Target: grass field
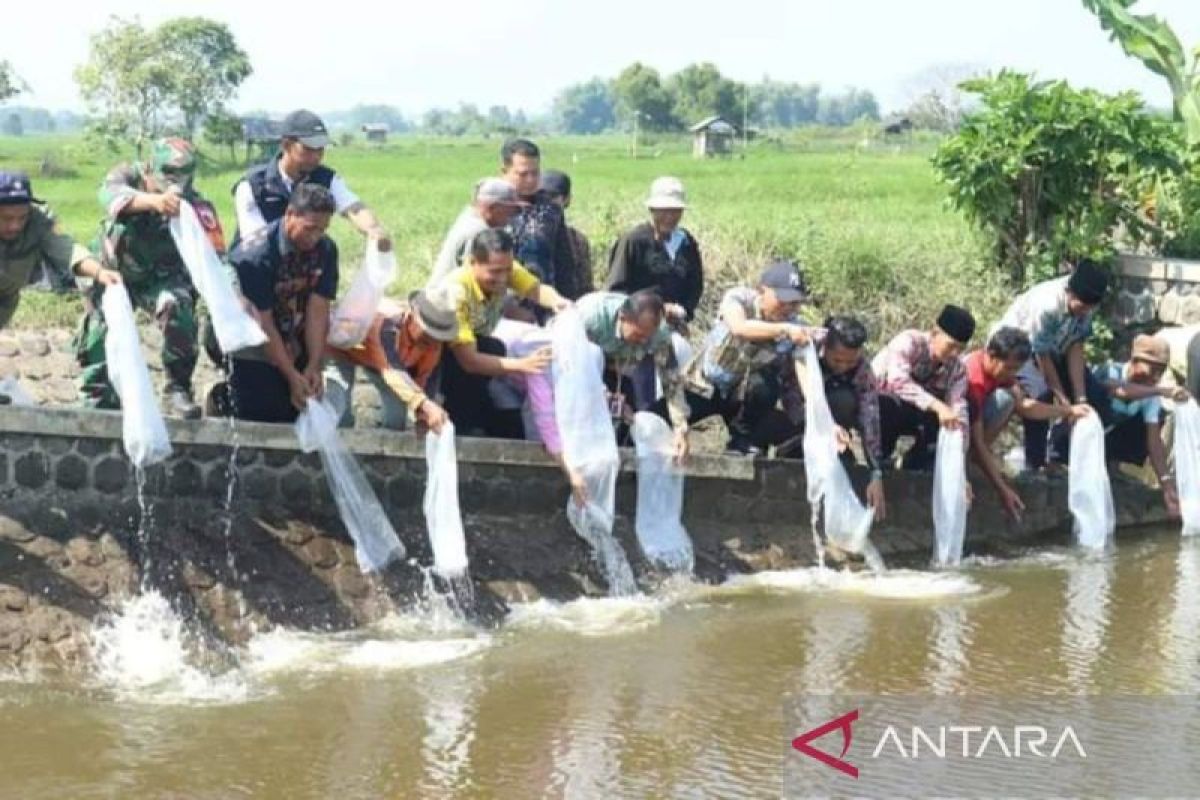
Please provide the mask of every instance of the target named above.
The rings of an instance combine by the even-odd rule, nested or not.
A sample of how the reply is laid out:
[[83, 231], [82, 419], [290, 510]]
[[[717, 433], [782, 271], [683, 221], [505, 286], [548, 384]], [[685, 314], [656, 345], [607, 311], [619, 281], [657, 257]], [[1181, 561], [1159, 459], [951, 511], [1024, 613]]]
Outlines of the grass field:
[[[688, 188], [690, 206], [683, 222], [698, 238], [705, 256], [707, 279], [705, 307], [711, 313], [725, 287], [754, 275], [770, 256], [786, 256], [803, 262], [825, 310], [857, 312], [867, 319], [876, 340], [912, 324], [923, 328], [943, 302], [966, 303], [985, 323], [999, 314], [1009, 293], [994, 269], [988, 267], [982, 243], [960, 218], [944, 208], [944, 194], [928, 164], [933, 145], [927, 141], [860, 146], [851, 139], [809, 134], [785, 142], [754, 142], [744, 157], [702, 161], [690, 157], [690, 142], [678, 137], [642, 143], [637, 160], [630, 156], [627, 138], [577, 137], [542, 139], [543, 165], [571, 173], [576, 197], [568, 218], [592, 239], [598, 282], [607, 270], [607, 250], [621, 229], [645, 218], [642, 202], [651, 179], [664, 174], [678, 175]], [[353, 190], [374, 208], [396, 239], [402, 277], [392, 289], [397, 296], [422, 283], [445, 231], [466, 201], [476, 178], [497, 173], [500, 140], [401, 137], [382, 147], [359, 145], [329, 148], [325, 162], [343, 174]], [[57, 210], [67, 231], [86, 242], [96, 234], [101, 211], [95, 196], [103, 172], [123, 154], [98, 151], [79, 138], [0, 138], [0, 166], [29, 170], [37, 193]], [[14, 323], [21, 327], [73, 325], [79, 300], [27, 293]], [[229, 236], [234, 226], [230, 190], [241, 170], [212, 164], [197, 178], [200, 190], [216, 203]], [[331, 230], [343, 253], [343, 288], [352, 272], [363, 243], [347, 222], [337, 219]], [[66, 177], [40, 177], [43, 161]]]

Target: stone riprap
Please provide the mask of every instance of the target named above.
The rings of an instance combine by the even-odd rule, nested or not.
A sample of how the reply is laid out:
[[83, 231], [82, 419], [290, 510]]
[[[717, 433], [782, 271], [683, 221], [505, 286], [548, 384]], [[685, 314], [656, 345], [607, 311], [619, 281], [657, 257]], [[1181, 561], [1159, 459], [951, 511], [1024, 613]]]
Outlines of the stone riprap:
[[[409, 434], [360, 429], [343, 432], [344, 442], [355, 452], [411, 557], [378, 576], [361, 575], [316, 455], [300, 452], [290, 426], [210, 420], [168, 422], [175, 454], [139, 479], [122, 451], [118, 413], [0, 407], [0, 668], [45, 665], [73, 667], [86, 663], [90, 625], [143, 587], [159, 589], [195, 628], [195, 634], [220, 642], [244, 643], [250, 632], [280, 625], [312, 630], [340, 630], [368, 623], [422, 598], [431, 557], [421, 508], [426, 472], [423, 440]], [[560, 472], [536, 444], [464, 438], [459, 441], [461, 501], [476, 599], [471, 611], [484, 624], [498, 620], [509, 603], [541, 597], [564, 599], [604, 593], [605, 585], [588, 548], [571, 530], [565, 516], [567, 489]], [[814, 557], [802, 464], [700, 455], [688, 465], [684, 521], [695, 543], [697, 577], [717, 582], [732, 574], [812, 564]], [[1069, 529], [1065, 481], [1042, 481], [1021, 486], [1029, 510], [1021, 527], [1009, 525], [988, 489], [981, 489], [970, 516], [967, 550], [1000, 554], [1029, 543], [1066, 542]], [[892, 474], [886, 480], [890, 514], [871, 536], [891, 563], [926, 564], [931, 550], [930, 475]], [[618, 491], [617, 533], [644, 587], [652, 588], [656, 576], [639, 554], [633, 529], [635, 486], [632, 451], [625, 451]], [[1115, 482], [1120, 525], [1132, 526], [1163, 521], [1159, 495], [1136, 483]]]

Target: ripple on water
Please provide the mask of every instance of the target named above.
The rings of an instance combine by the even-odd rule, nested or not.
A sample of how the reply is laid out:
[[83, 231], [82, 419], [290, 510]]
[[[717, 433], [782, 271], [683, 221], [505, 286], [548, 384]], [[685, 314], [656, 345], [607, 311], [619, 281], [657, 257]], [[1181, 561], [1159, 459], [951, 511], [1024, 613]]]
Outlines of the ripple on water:
[[717, 592], [836, 593], [895, 600], [934, 600], [946, 598], [978, 597], [998, 590], [985, 591], [983, 585], [969, 576], [956, 572], [930, 572], [911, 570], [892, 570], [879, 574], [864, 572], [839, 571], [818, 567], [762, 572], [750, 575], [738, 575], [712, 590]]
[[671, 598], [640, 595], [632, 597], [606, 598], [585, 598], [563, 603], [544, 599], [533, 602], [513, 605], [505, 627], [516, 630], [544, 629], [565, 631], [585, 636], [604, 636], [624, 634], [644, 630], [658, 623], [663, 612], [672, 602]]

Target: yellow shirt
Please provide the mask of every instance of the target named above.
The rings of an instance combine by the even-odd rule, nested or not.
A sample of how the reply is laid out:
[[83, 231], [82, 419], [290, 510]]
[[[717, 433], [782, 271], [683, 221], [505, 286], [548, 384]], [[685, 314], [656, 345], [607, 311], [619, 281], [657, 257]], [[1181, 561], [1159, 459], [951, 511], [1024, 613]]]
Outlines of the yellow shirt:
[[[468, 264], [452, 270], [443, 280], [442, 286], [446, 286], [455, 306], [459, 329], [452, 346], [476, 343], [477, 337], [489, 335], [495, 328], [502, 316], [506, 294], [487, 295], [474, 277], [472, 269]], [[521, 297], [529, 297], [535, 293], [540, 284], [538, 277], [518, 263], [514, 263], [508, 289]]]

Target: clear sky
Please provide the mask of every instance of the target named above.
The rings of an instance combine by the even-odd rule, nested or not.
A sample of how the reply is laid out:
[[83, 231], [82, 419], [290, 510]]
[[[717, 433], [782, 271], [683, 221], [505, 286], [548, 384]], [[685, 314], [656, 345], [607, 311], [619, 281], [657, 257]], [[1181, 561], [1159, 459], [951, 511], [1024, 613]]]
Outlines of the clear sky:
[[[695, 61], [709, 60], [734, 79], [753, 81], [763, 78], [819, 83], [831, 90], [853, 85], [873, 90], [887, 109], [905, 105], [913, 76], [934, 63], [967, 62], [991, 68], [1009, 66], [1106, 90], [1139, 89], [1157, 106], [1170, 104], [1166, 85], [1110, 42], [1078, 0], [741, 0], [734, 2], [658, 0], [520, 0], [514, 3], [459, 0], [401, 0], [397, 2], [312, 3], [307, 0], [191, 0], [109, 0], [99, 3], [10, 0], [0, 14], [0, 58], [8, 59], [34, 90], [15, 102], [57, 108], [80, 106], [71, 71], [86, 58], [89, 35], [104, 26], [109, 15], [138, 16], [148, 25], [173, 16], [201, 14], [228, 23], [256, 70], [243, 87], [235, 108], [283, 111], [301, 105], [328, 110], [363, 102], [392, 104], [412, 115], [432, 106], [454, 106], [461, 101], [541, 110], [564, 85], [598, 75], [608, 78], [636, 59], [667, 73]], [[1188, 49], [1200, 44], [1200, 0], [1142, 0], [1137, 9], [1165, 16]]]

